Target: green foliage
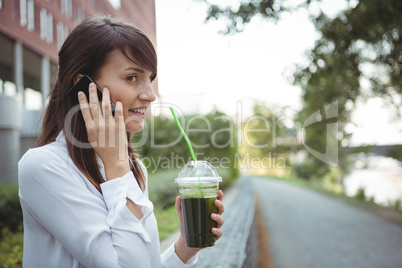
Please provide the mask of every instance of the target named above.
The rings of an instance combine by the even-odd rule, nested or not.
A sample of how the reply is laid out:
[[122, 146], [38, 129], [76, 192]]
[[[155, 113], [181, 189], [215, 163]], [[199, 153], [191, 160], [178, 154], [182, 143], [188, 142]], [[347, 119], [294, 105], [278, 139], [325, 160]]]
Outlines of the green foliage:
[[244, 141], [240, 150], [241, 159], [240, 161], [255, 172], [260, 172], [264, 171], [267, 174], [282, 172], [287, 169], [289, 161], [288, 156], [297, 147], [296, 134], [293, 130], [286, 127], [283, 121], [286, 108], [269, 108], [264, 103], [256, 101], [253, 107], [253, 116], [249, 117], [246, 121], [242, 123], [242, 132]]
[[[337, 117], [330, 120], [319, 120], [307, 128], [304, 137], [304, 143], [317, 152], [325, 153], [328, 134], [337, 139], [338, 147], [352, 135], [345, 127], [351, 120], [351, 114], [357, 101], [363, 100], [371, 97], [381, 97], [395, 113], [396, 118], [400, 118], [402, 104], [400, 98], [394, 96], [402, 95], [402, 61], [401, 57], [402, 45], [402, 0], [358, 0], [356, 6], [341, 12], [336, 18], [329, 18], [323, 13], [311, 17], [321, 36], [316, 42], [314, 48], [307, 52], [307, 65], [297, 65], [296, 70], [291, 78], [293, 83], [302, 87], [302, 95], [303, 107], [298, 115], [297, 120], [301, 126], [312, 115], [318, 111], [320, 118], [325, 119], [325, 105], [336, 102], [338, 106]], [[234, 33], [242, 31], [245, 24], [249, 23], [254, 16], [259, 16], [270, 21], [276, 21], [280, 19], [280, 14], [284, 12], [291, 12], [300, 8], [307, 8], [313, 0], [306, 0], [300, 4], [291, 6], [293, 1], [268, 0], [250, 1], [241, 2], [238, 8], [226, 7], [210, 4], [205, 0], [210, 6], [206, 20], [214, 19], [224, 19], [227, 23], [227, 29], [225, 33]], [[321, 160], [314, 158], [313, 163], [319, 173], [331, 172], [328, 165], [323, 166]], [[344, 175], [347, 169], [346, 159], [343, 150], [339, 150], [339, 165]], [[327, 123], [338, 123], [338, 133], [327, 133]], [[390, 152], [390, 156], [401, 160], [400, 151]]]
[[12, 232], [6, 227], [1, 230], [0, 251], [0, 268], [9, 268], [22, 267], [23, 247], [23, 235], [22, 226], [20, 226], [16, 232]]
[[172, 233], [179, 229], [179, 221], [177, 213], [175, 206], [170, 207], [163, 210], [156, 208], [154, 211], [157, 222], [158, 223], [159, 239], [162, 240], [166, 238]]
[[317, 169], [312, 161], [307, 161], [306, 159], [306, 161], [299, 163], [292, 164], [292, 171], [294, 172], [295, 176], [306, 180], [312, 179], [312, 176], [317, 173], [315, 169]]
[[365, 188], [363, 187], [359, 187], [359, 188], [356, 193], [353, 197], [357, 199], [362, 201], [366, 201], [367, 199], [366, 193], [365, 192]]
[[174, 206], [175, 202], [175, 197], [179, 194], [177, 185], [174, 181], [178, 174], [180, 170], [175, 169], [171, 170], [162, 170], [155, 173], [149, 174], [149, 197], [153, 204], [155, 208], [162, 210]]
[[[179, 119], [191, 142], [197, 158], [197, 160], [205, 160], [210, 162], [216, 167], [221, 165], [223, 160], [229, 162], [226, 166], [230, 169], [233, 176], [237, 175], [238, 171], [234, 163], [237, 150], [235, 133], [236, 129], [231, 118], [218, 111], [204, 115], [187, 115], [180, 118]], [[181, 169], [188, 162], [192, 160], [191, 155], [186, 143], [177, 127], [173, 118], [160, 115], [147, 120], [144, 130], [133, 137], [134, 146], [141, 159], [151, 175], [158, 170]]]
[[23, 238], [22, 223], [23, 223], [22, 212], [20, 205], [18, 193], [18, 184], [15, 182], [0, 185], [0, 261], [0, 268], [7, 268], [22, 267]]
[[402, 162], [402, 145], [398, 145], [394, 146], [387, 151], [386, 156], [391, 157], [401, 162]]
[[[389, 101], [393, 100], [393, 95], [401, 93], [401, 78], [399, 71], [401, 67], [399, 58], [402, 47], [402, 41], [398, 38], [402, 32], [402, 21], [400, 15], [402, 11], [402, 5], [400, 1], [362, 0], [353, 8], [345, 11], [333, 20], [328, 18], [322, 13], [314, 21], [317, 29], [322, 35], [308, 55], [310, 61], [308, 65], [304, 67], [299, 66], [294, 75], [294, 83], [302, 87], [303, 107], [299, 114], [298, 120], [302, 123], [316, 111], [320, 111], [321, 117], [325, 118], [325, 105], [336, 101], [338, 105], [338, 115], [334, 119], [338, 124], [338, 133], [333, 133], [339, 140], [338, 147], [342, 147], [340, 142], [349, 138], [351, 134], [345, 128], [346, 124], [351, 121], [350, 117], [354, 104], [360, 99], [375, 96], [379, 96]], [[331, 122], [323, 120], [309, 127], [305, 137], [305, 142], [315, 150], [321, 152], [325, 152], [327, 138], [326, 125]], [[339, 165], [345, 172], [347, 167], [342, 149], [339, 153]], [[362, 89], [361, 81], [369, 81], [369, 88]], [[368, 65], [375, 71], [366, 72]], [[319, 160], [315, 159], [316, 165], [319, 166]], [[396, 112], [400, 111], [396, 104]]]
[[[223, 7], [213, 4], [209, 4], [208, 14], [206, 18], [206, 22], [212, 19], [225, 19], [227, 23], [226, 26], [226, 30], [221, 33], [228, 34], [232, 34], [237, 33], [243, 31], [244, 26], [251, 21], [254, 16], [260, 16], [269, 21], [277, 22], [280, 18], [281, 13], [287, 11], [291, 11], [296, 9], [302, 6], [307, 6], [312, 0], [306, 0], [306, 2], [296, 6], [292, 6], [286, 5], [286, 1], [270, 0], [263, 0], [261, 1], [252, 1], [240, 2], [239, 8], [235, 9], [229, 6]], [[206, 0], [203, 1], [207, 2]]]
[[388, 204], [389, 202], [389, 207], [394, 209], [397, 210], [402, 210], [402, 198], [398, 198], [400, 199], [397, 199], [393, 201], [389, 201]]
[[20, 205], [18, 194], [18, 184], [15, 182], [11, 183], [5, 184], [0, 185], [0, 230], [7, 228], [13, 232], [18, 230], [19, 226], [22, 225], [22, 211]]

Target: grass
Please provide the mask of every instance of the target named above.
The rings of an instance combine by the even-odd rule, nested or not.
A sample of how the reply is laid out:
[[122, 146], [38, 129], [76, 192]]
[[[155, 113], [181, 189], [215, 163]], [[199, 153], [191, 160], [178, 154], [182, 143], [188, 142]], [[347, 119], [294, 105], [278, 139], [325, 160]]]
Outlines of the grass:
[[15, 232], [10, 231], [8, 228], [4, 228], [1, 230], [0, 249], [0, 268], [7, 268], [22, 267], [23, 242], [23, 235], [22, 226], [20, 226], [18, 230]]
[[179, 221], [177, 213], [175, 206], [172, 206], [168, 208], [163, 210], [159, 209], [155, 209], [154, 212], [158, 223], [159, 239], [162, 240], [166, 238], [172, 233], [178, 230], [179, 228]]

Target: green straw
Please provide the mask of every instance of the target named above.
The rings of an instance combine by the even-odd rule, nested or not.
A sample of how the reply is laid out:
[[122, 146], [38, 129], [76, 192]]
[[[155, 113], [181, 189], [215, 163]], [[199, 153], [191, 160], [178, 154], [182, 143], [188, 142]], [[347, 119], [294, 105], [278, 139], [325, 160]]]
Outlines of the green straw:
[[[181, 125], [176, 116], [174, 111], [172, 107], [171, 106], [169, 107], [172, 114], [179, 129], [187, 143], [188, 146], [190, 150], [190, 152], [195, 163], [197, 160], [193, 150], [191, 143], [188, 138]], [[200, 192], [202, 198], [204, 198], [204, 194], [202, 184], [198, 177]]]
[[186, 141], [191, 153], [192, 157], [195, 163], [196, 160], [197, 161], [196, 157], [193, 150], [192, 146], [189, 140], [180, 123], [178, 120], [172, 107], [169, 107], [172, 114], [175, 120], [177, 125], [181, 132], [183, 136]]

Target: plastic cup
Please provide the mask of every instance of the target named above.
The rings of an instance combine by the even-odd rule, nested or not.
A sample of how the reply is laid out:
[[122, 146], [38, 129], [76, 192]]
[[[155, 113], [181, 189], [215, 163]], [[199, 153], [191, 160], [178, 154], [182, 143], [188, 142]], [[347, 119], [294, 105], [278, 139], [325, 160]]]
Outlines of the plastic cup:
[[219, 184], [222, 180], [212, 165], [206, 161], [191, 161], [183, 167], [175, 181], [178, 185], [181, 198], [182, 212], [184, 226], [187, 246], [201, 248], [214, 246], [215, 242], [215, 237], [210, 230], [218, 224], [210, 218], [212, 213], [217, 213], [217, 209], [215, 205]]

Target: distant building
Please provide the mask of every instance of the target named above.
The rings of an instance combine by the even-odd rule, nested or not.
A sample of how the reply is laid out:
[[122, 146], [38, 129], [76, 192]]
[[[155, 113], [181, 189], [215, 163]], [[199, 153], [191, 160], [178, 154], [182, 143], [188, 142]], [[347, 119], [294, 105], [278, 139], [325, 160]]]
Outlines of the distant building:
[[[134, 24], [146, 32], [156, 46], [155, 0], [128, 0], [112, 1], [120, 4], [120, 8], [115, 9], [108, 0], [0, 0], [0, 155], [0, 182], [12, 181], [17, 179], [17, 163], [21, 156], [27, 149], [35, 146], [41, 126], [41, 119], [46, 98], [55, 81], [57, 73], [57, 59], [58, 51], [70, 31], [89, 14], [96, 13], [118, 16], [126, 21]], [[157, 82], [155, 83], [154, 88], [158, 96]]]

